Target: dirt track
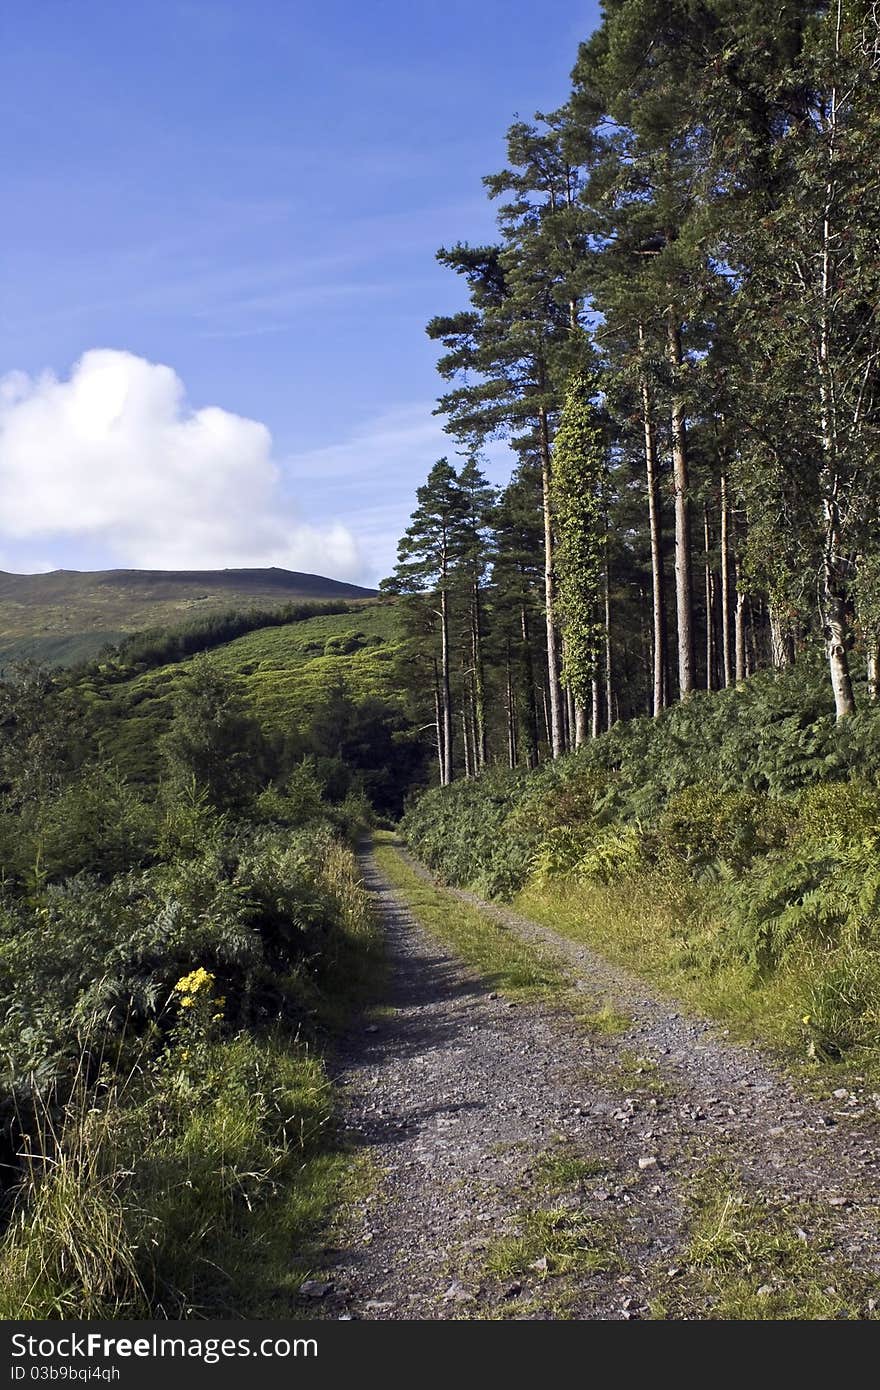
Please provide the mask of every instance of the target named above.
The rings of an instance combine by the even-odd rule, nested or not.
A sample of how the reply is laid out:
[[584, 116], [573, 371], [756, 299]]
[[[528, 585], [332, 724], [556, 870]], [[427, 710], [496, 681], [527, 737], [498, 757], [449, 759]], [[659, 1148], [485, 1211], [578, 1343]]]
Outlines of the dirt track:
[[[389, 1010], [351, 1036], [336, 1071], [346, 1097], [345, 1121], [350, 1138], [366, 1149], [378, 1179], [346, 1215], [344, 1238], [327, 1256], [313, 1308], [316, 1316], [401, 1319], [472, 1318], [629, 1318], [645, 1316], [688, 1276], [686, 1251], [694, 1185], [716, 1164], [769, 1219], [816, 1256], [817, 1278], [835, 1281], [833, 1264], [854, 1266], [868, 1276], [864, 1306], [853, 1306], [849, 1316], [871, 1316], [868, 1298], [880, 1260], [877, 1100], [851, 1091], [823, 1104], [811, 1101], [755, 1050], [728, 1043], [705, 1022], [685, 1016], [588, 950], [499, 907], [481, 904], [496, 926], [565, 961], [590, 1009], [610, 1002], [632, 1020], [627, 1030], [608, 1036], [586, 1033], [570, 1014], [550, 1008], [509, 1003], [423, 931], [366, 854], [362, 871], [386, 930], [390, 963]], [[672, 1316], [712, 1317], [712, 1298], [701, 1289]], [[540, 1227], [547, 1249], [501, 1243]], [[774, 1281], [759, 1292], [775, 1294]]]

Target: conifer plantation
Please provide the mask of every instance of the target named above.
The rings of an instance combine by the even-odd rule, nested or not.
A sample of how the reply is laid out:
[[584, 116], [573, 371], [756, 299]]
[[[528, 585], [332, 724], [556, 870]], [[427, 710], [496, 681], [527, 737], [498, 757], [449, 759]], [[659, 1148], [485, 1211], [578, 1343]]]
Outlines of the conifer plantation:
[[[761, 669], [783, 670], [823, 649], [838, 721], [877, 699], [877, 621], [874, 609], [878, 480], [878, 291], [880, 207], [874, 162], [880, 71], [874, 10], [867, 4], [666, 4], [609, 0], [601, 28], [581, 47], [565, 105], [507, 132], [509, 167], [483, 181], [497, 208], [497, 241], [488, 246], [460, 242], [437, 255], [460, 278], [468, 306], [430, 322], [427, 333], [441, 345], [439, 412], [469, 475], [458, 480], [446, 459], [430, 473], [392, 584], [401, 592], [422, 592], [437, 574], [441, 599], [436, 696], [445, 782], [453, 764], [477, 772], [485, 761], [486, 667], [507, 727], [493, 730], [493, 761], [528, 762], [535, 748], [554, 758], [619, 721], [660, 711], [700, 690], [729, 688]], [[480, 451], [499, 438], [509, 441], [518, 462], [499, 496], [477, 483]]]

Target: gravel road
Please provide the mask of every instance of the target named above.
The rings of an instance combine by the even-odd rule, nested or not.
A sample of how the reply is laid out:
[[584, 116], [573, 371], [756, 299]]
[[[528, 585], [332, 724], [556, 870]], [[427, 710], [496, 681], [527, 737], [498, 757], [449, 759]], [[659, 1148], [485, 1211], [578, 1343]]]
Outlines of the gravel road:
[[[753, 1048], [732, 1044], [707, 1022], [686, 1015], [589, 950], [507, 910], [460, 892], [459, 898], [481, 906], [497, 929], [515, 932], [537, 950], [565, 962], [589, 1004], [610, 1003], [630, 1017], [631, 1026], [611, 1036], [586, 1032], [569, 1012], [542, 1005], [514, 1004], [496, 993], [421, 928], [366, 853], [361, 868], [386, 933], [390, 969], [387, 1008], [351, 1034], [336, 1061], [347, 1135], [368, 1158], [375, 1179], [344, 1215], [342, 1229], [307, 1294], [314, 1316], [393, 1319], [492, 1318], [644, 1318], [682, 1274], [693, 1185], [717, 1165], [827, 1263], [855, 1267], [870, 1279], [880, 1270], [880, 1170], [877, 1157], [878, 1097], [841, 1087], [826, 1099], [813, 1099]], [[680, 1316], [711, 1317], [711, 1303]]]

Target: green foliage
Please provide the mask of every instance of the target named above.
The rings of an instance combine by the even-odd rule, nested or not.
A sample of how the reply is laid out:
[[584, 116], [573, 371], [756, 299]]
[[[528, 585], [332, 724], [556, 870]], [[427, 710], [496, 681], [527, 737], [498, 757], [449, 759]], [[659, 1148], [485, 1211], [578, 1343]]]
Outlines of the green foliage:
[[[328, 1137], [329, 1087], [319, 1061], [307, 1051], [363, 997], [378, 965], [370, 908], [351, 851], [338, 836], [360, 833], [373, 815], [363, 789], [391, 717], [385, 707], [372, 708], [356, 747], [330, 742], [341, 700], [355, 725], [354, 702], [341, 694], [322, 723], [313, 711], [313, 744], [268, 739], [252, 708], [244, 681], [216, 659], [223, 648], [169, 668], [170, 730], [119, 701], [118, 670], [55, 679], [27, 669], [0, 688], [0, 1138], [8, 1222], [0, 1242], [0, 1309], [8, 1316], [188, 1316], [289, 1306], [299, 1276], [292, 1258], [315, 1219], [326, 1215], [341, 1168]], [[135, 784], [101, 749], [109, 708], [155, 769], [164, 761], [164, 779]], [[360, 650], [369, 640], [357, 630], [341, 646]], [[266, 1280], [253, 1280], [254, 1259], [266, 1259]]]
[[162, 743], [165, 765], [171, 782], [186, 785], [193, 781], [217, 809], [233, 808], [249, 801], [265, 778], [268, 753], [259, 724], [246, 709], [239, 682], [229, 675], [217, 670], [202, 657], [192, 662], [176, 706], [173, 724]]
[[556, 566], [558, 574], [559, 610], [564, 632], [563, 680], [584, 708], [588, 704], [591, 681], [595, 673], [602, 628], [597, 619], [606, 525], [602, 492], [606, 467], [604, 434], [591, 399], [596, 386], [585, 373], [577, 373], [569, 385], [555, 441], [551, 495], [557, 530]]
[[[261, 1044], [243, 1034], [221, 1044], [191, 1029], [125, 1085], [101, 1085], [95, 1098], [81, 1082], [61, 1114], [41, 1116], [34, 1155], [18, 1189], [16, 1206], [0, 1246], [0, 1313], [6, 1317], [148, 1317], [159, 1309], [165, 1317], [223, 1316], [234, 1301], [239, 1312], [259, 1311], [271, 1294], [271, 1280], [289, 1277], [291, 1250], [308, 1238], [310, 1224], [325, 1214], [330, 1190], [314, 1190], [330, 1118], [330, 1086], [319, 1060], [277, 1036]], [[293, 1187], [302, 1193], [301, 1208], [288, 1211], [282, 1194]], [[52, 1154], [52, 1162], [42, 1165], [41, 1154]]]
[[755, 793], [725, 791], [710, 782], [704, 782], [676, 793], [670, 797], [659, 816], [653, 836], [658, 859], [678, 861], [693, 870], [719, 864], [733, 870], [742, 870], [756, 857], [784, 844], [791, 817], [781, 803]]
[[577, 753], [530, 773], [498, 773], [425, 794], [409, 808], [401, 826], [414, 851], [453, 884], [472, 884], [486, 892], [509, 897], [525, 887], [538, 896], [555, 882], [609, 892], [608, 913], [617, 912], [610, 895], [642, 894], [667, 924], [667, 942], [653, 948], [696, 976], [739, 972], [740, 990], [785, 972], [791, 980], [801, 1042], [813, 1056], [832, 1057], [877, 1046], [880, 940], [880, 765], [875, 754], [880, 712], [863, 711], [842, 729], [828, 717], [818, 675], [803, 667], [785, 678], [758, 677], [741, 689], [694, 699], [654, 720], [633, 721], [593, 740]]
[[133, 634], [119, 644], [112, 660], [123, 676], [133, 668], [149, 669], [184, 660], [193, 655], [220, 647], [252, 631], [285, 626], [317, 617], [356, 612], [352, 605], [343, 603], [298, 603], [272, 609], [236, 609], [208, 614], [181, 626], [170, 629], [155, 629]]
[[[390, 763], [385, 789], [394, 797], [394, 785], [409, 778], [396, 767], [394, 760], [407, 757], [414, 768], [423, 764], [424, 752], [409, 734], [395, 680], [394, 661], [402, 642], [396, 614], [390, 605], [374, 605], [355, 612], [309, 618], [289, 624], [255, 629], [203, 655], [200, 663], [235, 679], [252, 715], [274, 752], [273, 777], [286, 771], [310, 749], [310, 724], [326, 718], [327, 707], [342, 693], [358, 713], [348, 715], [348, 723], [359, 722], [365, 744], [377, 721], [386, 727], [386, 745], [370, 770], [380, 783]], [[120, 681], [116, 672], [81, 682], [97, 741], [106, 756], [119, 765], [127, 777], [150, 785], [160, 777], [159, 742], [172, 725], [176, 708], [189, 681], [193, 659], [186, 659]]]
[[524, 844], [534, 845], [533, 833], [525, 828], [521, 838], [506, 834], [507, 819], [517, 800], [517, 794], [526, 780], [523, 774], [505, 775], [491, 771], [477, 781], [459, 781], [442, 792], [438, 789], [427, 793], [407, 812], [401, 824], [404, 835], [424, 863], [441, 871], [448, 881], [457, 884], [472, 884], [491, 895], [507, 896], [522, 882]]

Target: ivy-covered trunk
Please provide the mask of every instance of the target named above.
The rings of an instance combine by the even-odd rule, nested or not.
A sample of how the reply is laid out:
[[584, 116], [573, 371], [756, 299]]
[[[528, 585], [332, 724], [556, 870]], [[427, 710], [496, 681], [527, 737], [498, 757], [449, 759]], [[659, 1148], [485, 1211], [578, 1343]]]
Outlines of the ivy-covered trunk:
[[772, 663], [775, 669], [783, 670], [793, 666], [795, 658], [795, 646], [794, 635], [784, 613], [779, 604], [771, 600], [769, 604], [769, 613], [771, 656]]
[[544, 538], [544, 578], [549, 708], [549, 731], [552, 757], [557, 758], [565, 752], [564, 738], [561, 683], [555, 608], [554, 545], [551, 500], [551, 463], [548, 420], [543, 406], [539, 413], [542, 478], [542, 495]]

